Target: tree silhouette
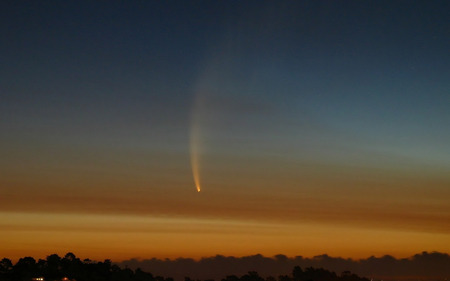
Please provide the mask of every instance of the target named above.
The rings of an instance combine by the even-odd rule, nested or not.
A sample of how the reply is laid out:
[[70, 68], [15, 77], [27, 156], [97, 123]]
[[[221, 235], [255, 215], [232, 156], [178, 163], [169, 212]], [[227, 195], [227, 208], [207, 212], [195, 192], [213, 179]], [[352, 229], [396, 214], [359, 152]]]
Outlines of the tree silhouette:
[[10, 259], [4, 258], [0, 261], [0, 281], [3, 281], [10, 280], [11, 275], [13, 267], [13, 265]]
[[295, 266], [292, 272], [292, 276], [294, 281], [301, 281], [302, 275], [303, 275], [303, 271], [300, 266]]
[[241, 277], [241, 281], [266, 281], [255, 271], [251, 271]]
[[[43, 277], [45, 281], [152, 281], [175, 281], [170, 277], [155, 276], [138, 268], [134, 270], [127, 268], [122, 269], [118, 265], [112, 264], [111, 260], [107, 259], [102, 262], [96, 262], [89, 259], [81, 260], [72, 253], [68, 253], [62, 258], [55, 254], [49, 255], [45, 260], [41, 259], [37, 262], [34, 258], [30, 257], [21, 258], [14, 266], [9, 259], [5, 258], [0, 261], [0, 281], [25, 281], [39, 280]], [[292, 276], [286, 275], [281, 275], [276, 278], [270, 276], [265, 279], [259, 275], [256, 271], [250, 271], [242, 276], [230, 275], [226, 276], [222, 281], [329, 281], [369, 281], [368, 279], [359, 277], [349, 272], [343, 272], [339, 277], [335, 273], [321, 268], [315, 268], [309, 267], [303, 270], [298, 266], [295, 266], [292, 271]], [[189, 277], [185, 277], [185, 281], [201, 281], [199, 280], [193, 280]], [[203, 280], [206, 281], [215, 281], [213, 280]]]
[[25, 280], [30, 279], [39, 274], [39, 272], [35, 259], [31, 257], [26, 257], [19, 259], [19, 260], [14, 266], [12, 270], [11, 280]]

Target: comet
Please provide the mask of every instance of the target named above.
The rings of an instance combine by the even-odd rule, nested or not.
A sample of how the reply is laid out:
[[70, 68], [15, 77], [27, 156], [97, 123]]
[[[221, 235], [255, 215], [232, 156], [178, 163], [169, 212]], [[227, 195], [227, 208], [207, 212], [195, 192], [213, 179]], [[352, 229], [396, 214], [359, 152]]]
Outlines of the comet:
[[210, 125], [213, 115], [211, 111], [211, 98], [214, 96], [220, 82], [224, 73], [219, 67], [221, 63], [222, 57], [218, 58], [212, 58], [205, 63], [205, 68], [201, 73], [195, 86], [193, 100], [191, 108], [190, 121], [190, 155], [192, 172], [195, 185], [197, 192], [202, 191], [202, 164], [206, 140], [207, 130]]
[[195, 185], [197, 192], [201, 192], [201, 184], [200, 171], [201, 165], [200, 161], [201, 147], [201, 139], [200, 120], [201, 122], [200, 114], [202, 102], [201, 94], [197, 92], [192, 109], [191, 117], [190, 134], [190, 149], [191, 167]]
[[191, 164], [193, 176], [197, 192], [201, 192], [200, 175], [200, 161], [199, 152], [200, 148], [199, 139], [199, 128], [198, 124], [192, 126], [191, 129], [190, 144], [190, 148]]

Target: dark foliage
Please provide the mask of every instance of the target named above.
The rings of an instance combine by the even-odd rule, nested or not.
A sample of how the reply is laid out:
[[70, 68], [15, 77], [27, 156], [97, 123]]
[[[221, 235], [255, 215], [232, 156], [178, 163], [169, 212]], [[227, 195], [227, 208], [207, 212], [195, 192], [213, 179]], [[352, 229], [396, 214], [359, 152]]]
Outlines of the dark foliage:
[[295, 266], [292, 272], [292, 276], [286, 275], [281, 275], [276, 278], [270, 276], [265, 279], [261, 277], [258, 273], [253, 271], [241, 277], [240, 278], [234, 275], [228, 276], [221, 281], [369, 281], [369, 279], [360, 277], [356, 275], [349, 272], [343, 272], [339, 277], [336, 273], [320, 268], [318, 269], [310, 267], [307, 268], [303, 271], [299, 266]]
[[[116, 265], [113, 265], [109, 259], [102, 262], [94, 262], [88, 259], [82, 261], [72, 253], [68, 253], [62, 258], [55, 254], [48, 256], [46, 260], [41, 259], [37, 261], [31, 257], [27, 257], [21, 258], [14, 266], [9, 259], [5, 258], [0, 261], [0, 281], [30, 281], [34, 280], [57, 281], [146, 281], [175, 281], [171, 278], [166, 278], [159, 276], [154, 276], [150, 273], [145, 272], [138, 268], [135, 271], [128, 268], [123, 269]], [[368, 279], [359, 277], [349, 272], [344, 272], [339, 276], [332, 272], [321, 268], [317, 269], [310, 267], [303, 271], [298, 265], [293, 270], [291, 276], [287, 275], [281, 275], [276, 278], [271, 276], [264, 278], [254, 271], [250, 271], [242, 276], [231, 275], [221, 280], [223, 281], [369, 281]], [[186, 276], [185, 281], [195, 281]], [[207, 281], [215, 281], [213, 280], [204, 280]]]
[[158, 276], [154, 276], [150, 273], [146, 273], [139, 269], [133, 270], [127, 268], [122, 269], [116, 265], [113, 265], [109, 259], [102, 262], [94, 262], [88, 259], [81, 260], [71, 253], [68, 253], [62, 258], [55, 254], [48, 256], [46, 260], [42, 260], [37, 261], [31, 257], [27, 257], [21, 258], [14, 266], [9, 259], [5, 258], [0, 261], [0, 281], [25, 281], [40, 280], [51, 281], [55, 280], [68, 281], [157, 281], [173, 281], [173, 278], [165, 278]]

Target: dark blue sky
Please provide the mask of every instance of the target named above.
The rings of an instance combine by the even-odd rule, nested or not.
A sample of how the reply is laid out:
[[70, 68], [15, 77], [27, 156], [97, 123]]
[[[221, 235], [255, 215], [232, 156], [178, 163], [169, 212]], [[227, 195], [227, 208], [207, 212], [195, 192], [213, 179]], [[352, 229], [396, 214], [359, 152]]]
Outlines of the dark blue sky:
[[[390, 134], [399, 129], [424, 133], [440, 135], [448, 124], [449, 29], [448, 18], [449, 4], [445, 1], [344, 1], [339, 3], [334, 1], [238, 2], [215, 1], [177, 2], [80, 2], [45, 2], [10, 1], [2, 4], [1, 20], [2, 44], [1, 85], [3, 113], [12, 119], [12, 123], [28, 123], [27, 115], [36, 122], [47, 117], [52, 119], [63, 114], [75, 124], [84, 120], [92, 125], [122, 124], [120, 119], [137, 126], [147, 117], [162, 126], [176, 126], [188, 117], [194, 89], [200, 74], [216, 58], [214, 69], [221, 72], [224, 91], [235, 91], [238, 99], [264, 100], [273, 104], [289, 103], [295, 112], [303, 105], [320, 118], [335, 120], [339, 127]], [[252, 82], [253, 93], [239, 93]]]

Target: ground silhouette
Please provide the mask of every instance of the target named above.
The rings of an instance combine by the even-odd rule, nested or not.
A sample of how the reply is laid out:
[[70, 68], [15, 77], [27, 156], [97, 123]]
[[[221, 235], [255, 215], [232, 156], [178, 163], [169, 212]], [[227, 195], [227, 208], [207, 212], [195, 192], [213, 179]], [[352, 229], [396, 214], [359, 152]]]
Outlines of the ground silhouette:
[[57, 280], [66, 281], [159, 281], [173, 281], [173, 278], [166, 278], [159, 276], [154, 276], [150, 273], [145, 272], [140, 269], [132, 270], [128, 268], [121, 268], [107, 259], [102, 262], [95, 262], [88, 259], [81, 260], [72, 253], [68, 253], [62, 258], [55, 254], [49, 255], [45, 260], [40, 258], [37, 262], [33, 257], [25, 257], [20, 259], [14, 266], [10, 260], [4, 257], [0, 262], [0, 281], [38, 281], [42, 280], [49, 281]]
[[[32, 257], [26, 257], [19, 259], [17, 263], [13, 264], [10, 259], [4, 258], [0, 261], [0, 281], [39, 281], [43, 280], [48, 281], [120, 281], [175, 281], [170, 277], [155, 276], [151, 273], [143, 271], [139, 267], [133, 270], [127, 267], [122, 268], [107, 259], [102, 262], [96, 262], [89, 259], [82, 260], [78, 258], [72, 253], [67, 253], [64, 257], [60, 257], [56, 254], [49, 255], [46, 259], [40, 259], [37, 261]], [[299, 266], [295, 266], [290, 275], [269, 276], [264, 278], [255, 271], [250, 271], [242, 276], [228, 275], [220, 281], [369, 281], [369, 279], [358, 276], [347, 271], [339, 275], [333, 272], [320, 268], [315, 268], [309, 267], [304, 270]], [[201, 281], [185, 276], [184, 281]]]

